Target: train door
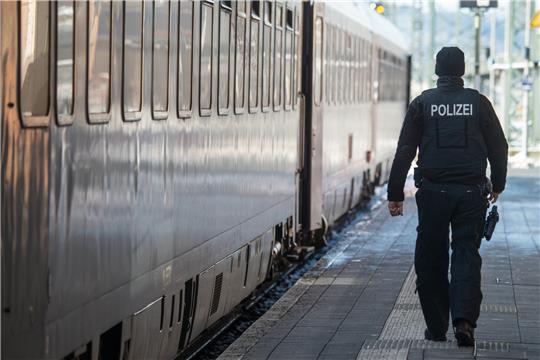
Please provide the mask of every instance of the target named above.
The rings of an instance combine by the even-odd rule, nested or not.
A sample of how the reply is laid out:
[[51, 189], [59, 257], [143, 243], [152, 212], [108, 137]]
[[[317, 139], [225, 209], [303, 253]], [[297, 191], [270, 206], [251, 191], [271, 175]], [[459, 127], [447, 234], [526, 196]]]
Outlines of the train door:
[[303, 25], [303, 65], [302, 92], [305, 96], [304, 107], [304, 141], [303, 146], [304, 166], [302, 174], [300, 204], [302, 213], [300, 217], [305, 238], [310, 243], [322, 236], [319, 230], [324, 228], [322, 202], [323, 197], [322, 168], [323, 103], [322, 99], [323, 93], [323, 65], [324, 43], [323, 39], [324, 27], [324, 3], [304, 2], [303, 7], [304, 20]]

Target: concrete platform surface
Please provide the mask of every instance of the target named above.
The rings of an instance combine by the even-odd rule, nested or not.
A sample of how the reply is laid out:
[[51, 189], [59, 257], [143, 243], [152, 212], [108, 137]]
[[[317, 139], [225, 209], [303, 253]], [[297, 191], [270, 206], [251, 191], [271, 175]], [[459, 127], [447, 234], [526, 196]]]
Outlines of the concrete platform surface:
[[390, 218], [384, 204], [371, 212], [369, 221], [364, 219], [355, 221], [340, 232], [337, 244], [278, 301], [220, 356], [221, 360], [242, 359], [327, 359], [331, 360], [356, 359], [540, 359], [540, 177], [521, 176], [509, 178], [507, 189], [498, 203], [501, 219], [491, 242], [483, 241], [481, 251], [483, 258], [483, 288], [484, 300], [476, 334], [477, 348], [458, 348], [450, 328], [447, 343], [437, 343], [424, 340], [423, 333], [425, 326], [417, 296], [414, 292], [414, 279], [413, 259], [417, 220], [414, 199], [409, 195], [405, 205], [405, 215], [398, 218]]

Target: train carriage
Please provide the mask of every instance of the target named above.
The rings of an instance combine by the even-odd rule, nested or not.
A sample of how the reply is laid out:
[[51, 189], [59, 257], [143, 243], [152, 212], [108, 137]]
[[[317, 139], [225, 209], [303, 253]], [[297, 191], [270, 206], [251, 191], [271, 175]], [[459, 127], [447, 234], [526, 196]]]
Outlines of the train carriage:
[[[5, 1], [0, 4], [2, 83], [0, 87], [2, 143], [2, 358], [106, 359], [174, 358], [266, 281], [277, 256], [303, 251], [315, 242], [326, 217], [331, 223], [358, 204], [375, 180], [374, 174], [388, 161], [391, 137], [378, 141], [385, 128], [393, 135], [400, 122], [401, 110], [382, 116], [386, 107], [377, 108], [378, 77], [376, 73], [379, 48], [387, 48], [398, 61], [406, 62], [406, 52], [392, 41], [390, 46], [380, 45], [384, 36], [370, 28], [370, 13], [353, 7], [360, 18], [349, 17], [339, 5], [294, 1], [103, 1], [81, 2]], [[405, 109], [405, 97], [392, 97], [397, 109]], [[407, 83], [394, 83], [405, 91]]]

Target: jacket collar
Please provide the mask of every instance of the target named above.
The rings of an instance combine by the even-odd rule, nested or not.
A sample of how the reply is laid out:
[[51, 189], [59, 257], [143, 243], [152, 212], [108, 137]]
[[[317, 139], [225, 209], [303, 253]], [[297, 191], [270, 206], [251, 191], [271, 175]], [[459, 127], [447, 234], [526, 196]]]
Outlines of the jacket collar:
[[438, 78], [437, 83], [437, 87], [440, 88], [463, 88], [464, 84], [463, 80], [461, 77], [455, 76], [442, 76]]

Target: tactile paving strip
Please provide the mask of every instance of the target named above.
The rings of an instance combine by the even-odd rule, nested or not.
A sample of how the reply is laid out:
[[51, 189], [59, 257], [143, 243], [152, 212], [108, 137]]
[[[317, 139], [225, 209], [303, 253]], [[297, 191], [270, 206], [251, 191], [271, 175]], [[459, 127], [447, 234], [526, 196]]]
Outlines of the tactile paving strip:
[[[379, 359], [398, 360], [406, 360], [410, 349], [445, 350], [465, 351], [457, 347], [456, 341], [436, 342], [424, 340], [424, 333], [425, 325], [417, 294], [415, 294], [415, 274], [413, 266], [408, 274], [396, 301], [395, 305], [386, 322], [382, 332], [377, 340], [365, 342], [357, 358], [361, 360]], [[511, 348], [509, 343], [483, 341], [477, 343], [476, 351], [483, 351], [510, 354]], [[516, 313], [515, 305], [499, 304], [482, 304], [482, 312]], [[471, 348], [471, 357], [473, 351]]]
[[400, 293], [396, 301], [394, 308], [390, 314], [378, 339], [423, 339], [425, 326], [423, 317], [418, 298], [415, 292], [415, 277], [414, 268], [411, 268]]

